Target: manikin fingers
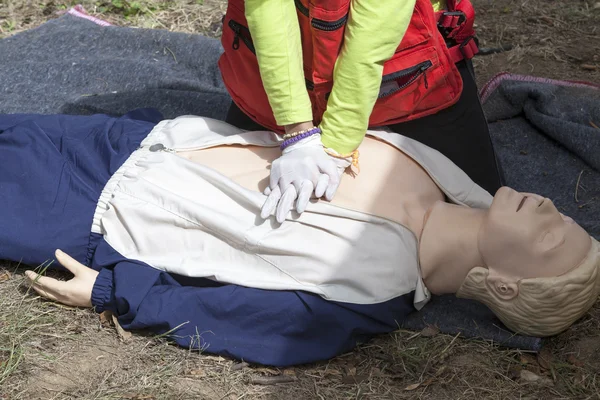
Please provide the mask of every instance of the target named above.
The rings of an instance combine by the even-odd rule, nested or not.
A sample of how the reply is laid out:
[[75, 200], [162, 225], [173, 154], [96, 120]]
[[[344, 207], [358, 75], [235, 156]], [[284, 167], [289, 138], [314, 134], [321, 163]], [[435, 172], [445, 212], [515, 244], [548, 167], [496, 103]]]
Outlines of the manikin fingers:
[[25, 273], [27, 277], [31, 282], [31, 287], [39, 294], [44, 297], [54, 301], [58, 301], [56, 294], [56, 287], [60, 282], [55, 279], [43, 276], [38, 274], [33, 271], [26, 271]]
[[68, 270], [74, 275], [77, 275], [78, 272], [81, 272], [82, 267], [87, 268], [82, 264], [77, 261], [70, 256], [59, 249], [55, 250], [55, 256], [58, 262], [64, 267]]

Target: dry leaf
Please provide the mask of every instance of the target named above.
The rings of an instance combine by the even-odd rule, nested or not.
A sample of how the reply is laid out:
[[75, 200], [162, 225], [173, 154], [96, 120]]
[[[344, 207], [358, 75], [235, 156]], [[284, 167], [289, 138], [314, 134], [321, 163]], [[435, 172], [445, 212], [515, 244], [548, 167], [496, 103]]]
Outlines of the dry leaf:
[[420, 332], [420, 336], [427, 338], [435, 336], [440, 332], [439, 328], [433, 325], [428, 325]]
[[112, 316], [112, 320], [116, 329], [117, 333], [121, 340], [125, 342], [131, 339], [132, 335], [132, 333], [124, 330], [120, 325], [117, 319], [113, 314]]
[[553, 382], [549, 378], [541, 376], [538, 375], [530, 371], [526, 370], [522, 370], [520, 374], [520, 377], [523, 381], [535, 383], [545, 386], [553, 386]]
[[534, 382], [539, 380], [542, 378], [538, 375], [533, 373], [533, 372], [526, 370], [521, 370], [520, 374], [520, 378], [526, 381], [530, 382]]
[[207, 355], [203, 355], [203, 359], [207, 361], [213, 361], [217, 363], [221, 363], [227, 360], [221, 356], [214, 356], [206, 354]]
[[412, 391], [416, 389], [421, 386], [421, 383], [415, 383], [417, 384], [412, 384], [404, 388], [406, 389], [403, 390], [408, 391]]
[[199, 377], [203, 377], [205, 376], [205, 372], [203, 369], [199, 368], [197, 369], [195, 369], [187, 371], [186, 375], [190, 376]]
[[3, 270], [1, 271], [0, 272], [0, 283], [11, 279], [12, 277], [12, 275], [9, 271]]
[[109, 311], [103, 311], [105, 312], [100, 313], [99, 317], [101, 325], [105, 328], [108, 328], [112, 326], [112, 313]]
[[569, 354], [567, 357], [567, 361], [572, 365], [576, 366], [577, 367], [583, 367], [584, 363], [578, 359], [572, 354]]
[[520, 358], [520, 360], [521, 364], [525, 365], [532, 364], [536, 364], [536, 359], [532, 356], [529, 354], [522, 354]]
[[548, 348], [544, 347], [540, 351], [537, 355], [537, 361], [540, 366], [542, 368], [547, 370], [552, 368], [553, 356], [551, 352]]

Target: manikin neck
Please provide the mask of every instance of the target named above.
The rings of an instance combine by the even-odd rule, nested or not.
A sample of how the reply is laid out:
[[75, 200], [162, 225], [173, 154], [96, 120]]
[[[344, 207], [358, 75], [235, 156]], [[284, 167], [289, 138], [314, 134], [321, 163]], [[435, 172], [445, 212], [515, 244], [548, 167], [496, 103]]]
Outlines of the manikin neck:
[[469, 271], [476, 266], [485, 266], [478, 248], [478, 233], [487, 210], [477, 209], [455, 205], [440, 201], [434, 204], [425, 216], [424, 225], [419, 244], [419, 257], [422, 275], [425, 285], [433, 294], [438, 295], [457, 292]]

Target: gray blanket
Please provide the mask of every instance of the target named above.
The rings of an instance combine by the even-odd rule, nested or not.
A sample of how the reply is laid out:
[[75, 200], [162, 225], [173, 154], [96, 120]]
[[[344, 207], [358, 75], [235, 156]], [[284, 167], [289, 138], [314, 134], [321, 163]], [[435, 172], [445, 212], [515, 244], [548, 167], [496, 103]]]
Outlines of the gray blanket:
[[[120, 115], [136, 108], [155, 107], [167, 118], [190, 114], [220, 119], [225, 117], [230, 100], [222, 84], [216, 63], [222, 47], [218, 41], [200, 36], [162, 31], [98, 26], [91, 22], [70, 16], [64, 16], [34, 29], [0, 41], [0, 113], [58, 113], [81, 114], [101, 113]], [[493, 138], [508, 185], [520, 190], [538, 193], [552, 198], [561, 210], [573, 217], [593, 235], [599, 237], [600, 189], [600, 134], [589, 122], [600, 123], [600, 94], [598, 90], [562, 87], [557, 85], [506, 80], [493, 90], [485, 104]], [[401, 325], [405, 328], [419, 330], [429, 324], [438, 326], [442, 332], [492, 340], [505, 346], [536, 350], [540, 348], [540, 339], [514, 335], [507, 331], [486, 307], [475, 302], [442, 295], [436, 298], [419, 313], [415, 313]]]
[[600, 86], [549, 82], [521, 81], [508, 76], [485, 100], [484, 107], [490, 126], [492, 137], [508, 185], [519, 191], [527, 191], [540, 194], [552, 199], [560, 211], [573, 218], [595, 238], [600, 238], [600, 128]]
[[231, 100], [224, 87], [216, 62], [223, 49], [218, 41], [207, 37], [163, 31], [113, 27], [102, 27], [81, 18], [66, 15], [36, 28], [0, 41], [0, 113], [46, 113], [85, 114], [102, 113], [119, 116], [137, 108], [156, 108], [168, 119], [182, 115], [197, 115], [219, 119], [224, 119]]

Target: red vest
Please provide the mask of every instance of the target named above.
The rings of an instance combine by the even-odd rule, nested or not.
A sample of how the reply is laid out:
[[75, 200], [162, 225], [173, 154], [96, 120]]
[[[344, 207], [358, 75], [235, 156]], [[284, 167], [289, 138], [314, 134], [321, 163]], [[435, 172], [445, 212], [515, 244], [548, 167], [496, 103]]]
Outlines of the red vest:
[[[384, 64], [383, 77], [379, 95], [371, 114], [369, 124], [373, 127], [403, 122], [435, 113], [453, 104], [458, 100], [462, 90], [462, 79], [455, 65], [458, 60], [472, 57], [477, 51], [473, 28], [474, 12], [469, 0], [447, 0], [448, 11], [435, 13], [429, 0], [416, 0], [416, 4], [408, 30], [392, 58]], [[316, 125], [321, 121], [333, 83], [333, 69], [343, 42], [344, 32], [351, 0], [295, 0], [301, 31], [305, 78], [313, 109], [313, 115]], [[244, 0], [229, 0], [223, 26], [222, 43], [224, 51], [218, 63], [225, 84], [236, 105], [258, 124], [278, 132], [283, 130], [276, 123], [261, 80], [255, 51], [244, 14]], [[381, 27], [389, 30], [395, 27]]]

